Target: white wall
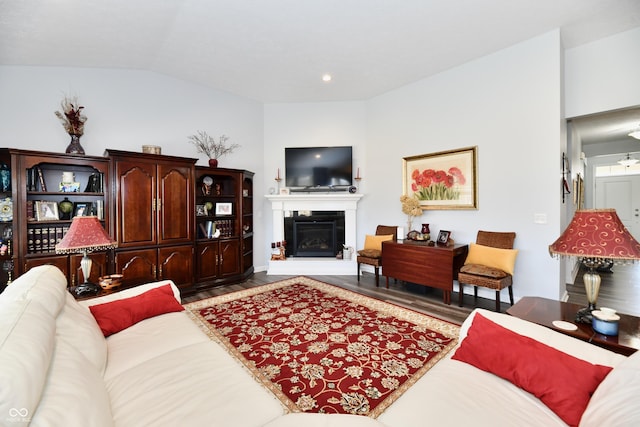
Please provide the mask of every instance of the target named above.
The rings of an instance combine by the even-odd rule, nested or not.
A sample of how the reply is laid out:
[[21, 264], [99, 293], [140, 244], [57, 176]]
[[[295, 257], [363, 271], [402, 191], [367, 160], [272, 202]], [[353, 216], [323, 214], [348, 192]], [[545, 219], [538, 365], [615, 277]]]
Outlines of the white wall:
[[[366, 211], [376, 213], [365, 218], [365, 228], [372, 228], [377, 222], [394, 222], [401, 225], [407, 220], [401, 213], [398, 198], [402, 192], [402, 157], [478, 145], [479, 209], [467, 211], [425, 211], [420, 222], [429, 223], [432, 234], [440, 229], [451, 230], [453, 238], [460, 242], [473, 242], [478, 229], [517, 232], [515, 245], [519, 250], [514, 280], [515, 296], [536, 295], [558, 299], [565, 289], [559, 282], [559, 263], [549, 256], [547, 247], [560, 235], [559, 221], [561, 197], [559, 186], [561, 145], [561, 49], [558, 31], [554, 31], [371, 100], [368, 105], [367, 124], [367, 139], [370, 147], [367, 151], [367, 164], [385, 165], [384, 172], [369, 177], [368, 188], [374, 189], [363, 202]], [[533, 220], [536, 213], [547, 214], [547, 224], [534, 224]], [[492, 291], [484, 296], [494, 298]]]
[[[548, 255], [547, 247], [559, 236], [560, 195], [559, 188], [561, 142], [561, 49], [558, 32], [552, 32], [513, 47], [361, 103], [277, 104], [265, 106], [265, 169], [275, 176], [276, 168], [284, 165], [284, 147], [306, 145], [354, 145], [354, 168], [360, 167], [363, 179], [358, 186], [365, 197], [361, 200], [358, 213], [358, 240], [363, 243], [365, 234], [372, 233], [377, 224], [394, 224], [405, 227], [407, 217], [402, 214], [399, 199], [402, 192], [402, 157], [477, 145], [479, 158], [479, 211], [428, 211], [413, 223], [416, 228], [421, 221], [431, 224], [432, 234], [443, 228], [453, 232], [452, 237], [460, 242], [473, 242], [478, 229], [517, 231], [516, 247], [521, 251], [517, 262], [514, 291], [516, 296], [539, 295], [557, 299], [565, 291], [559, 282], [559, 263]], [[540, 226], [532, 222], [535, 213], [546, 213], [549, 223]]]
[[565, 84], [566, 117], [568, 118], [640, 105], [640, 79], [638, 75], [640, 68], [640, 27], [635, 29], [601, 39], [597, 41], [567, 50], [565, 54]]
[[[199, 158], [198, 164], [207, 165], [206, 156], [197, 153], [194, 146], [187, 142], [187, 136], [203, 129], [216, 137], [223, 133], [231, 137], [230, 142], [240, 143], [241, 148], [221, 159], [220, 166], [256, 171], [255, 184], [257, 190], [263, 188], [263, 107], [261, 103], [152, 72], [130, 70], [42, 67], [0, 66], [0, 146], [64, 153], [70, 139], [54, 114], [60, 107], [60, 102], [65, 94], [78, 96], [88, 118], [81, 143], [87, 155], [102, 156], [106, 148], [140, 152], [143, 144], [161, 145], [163, 154]], [[255, 216], [262, 217], [262, 196], [256, 190]], [[264, 246], [264, 236], [258, 232], [255, 236], [254, 246], [258, 248]], [[256, 254], [255, 262], [262, 262], [263, 254]]]

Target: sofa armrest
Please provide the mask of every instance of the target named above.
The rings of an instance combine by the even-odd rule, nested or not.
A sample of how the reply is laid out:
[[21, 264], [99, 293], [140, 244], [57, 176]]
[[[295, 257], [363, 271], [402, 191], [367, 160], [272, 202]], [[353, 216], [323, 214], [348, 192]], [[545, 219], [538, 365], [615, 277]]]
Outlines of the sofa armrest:
[[105, 303], [117, 300], [136, 296], [155, 288], [170, 284], [173, 291], [174, 296], [179, 303], [181, 303], [181, 298], [179, 290], [173, 281], [169, 280], [161, 280], [163, 281], [152, 282], [136, 286], [135, 287], [126, 289], [95, 298], [79, 301], [80, 304], [86, 307]]

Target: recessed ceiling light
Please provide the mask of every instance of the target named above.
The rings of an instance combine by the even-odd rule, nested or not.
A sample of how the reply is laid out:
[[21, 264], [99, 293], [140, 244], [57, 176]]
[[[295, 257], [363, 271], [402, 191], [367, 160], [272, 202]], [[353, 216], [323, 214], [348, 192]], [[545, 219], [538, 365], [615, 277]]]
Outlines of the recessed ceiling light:
[[325, 82], [330, 82], [332, 80], [332, 76], [329, 74], [327, 73], [322, 75], [322, 80]]

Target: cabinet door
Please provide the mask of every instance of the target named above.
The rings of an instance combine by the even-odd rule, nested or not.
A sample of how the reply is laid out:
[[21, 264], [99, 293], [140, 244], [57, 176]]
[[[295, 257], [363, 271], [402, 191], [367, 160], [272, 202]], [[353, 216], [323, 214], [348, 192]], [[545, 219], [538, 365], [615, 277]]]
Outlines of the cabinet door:
[[116, 206], [117, 218], [117, 233], [118, 242], [120, 248], [136, 246], [153, 245], [157, 242], [154, 209], [156, 202], [156, 165], [140, 162], [118, 161], [116, 165], [116, 177], [118, 181]]
[[39, 258], [30, 258], [25, 260], [25, 266], [24, 270], [25, 272], [37, 266], [44, 265], [53, 265], [59, 268], [68, 279], [69, 267], [68, 255], [58, 255], [56, 256], [50, 256]]
[[[101, 253], [93, 253], [88, 255], [92, 262], [90, 274], [88, 282], [97, 284], [99, 277], [107, 274], [107, 255], [106, 251]], [[69, 280], [70, 286], [75, 286], [84, 282], [84, 278], [81, 267], [81, 261], [84, 255], [74, 255], [70, 257], [70, 275]]]
[[187, 246], [165, 247], [158, 250], [159, 279], [171, 279], [179, 288], [184, 288], [192, 286], [193, 278], [193, 271], [192, 267], [193, 261], [193, 249], [191, 245]]
[[236, 238], [232, 240], [219, 241], [220, 248], [219, 251], [219, 276], [222, 277], [239, 274], [240, 272], [239, 242]]
[[196, 280], [198, 281], [211, 280], [216, 278], [218, 273], [218, 242], [210, 242], [208, 243], [199, 243], [196, 247]]
[[157, 271], [157, 253], [156, 249], [148, 249], [144, 250], [136, 250], [117, 252], [115, 256], [115, 264], [116, 272], [123, 275], [123, 282], [128, 285], [140, 284], [150, 282], [157, 280], [156, 269]]
[[158, 164], [158, 197], [160, 201], [158, 208], [158, 244], [175, 243], [188, 243], [192, 240], [193, 218], [192, 168], [188, 166], [178, 166], [166, 164]]

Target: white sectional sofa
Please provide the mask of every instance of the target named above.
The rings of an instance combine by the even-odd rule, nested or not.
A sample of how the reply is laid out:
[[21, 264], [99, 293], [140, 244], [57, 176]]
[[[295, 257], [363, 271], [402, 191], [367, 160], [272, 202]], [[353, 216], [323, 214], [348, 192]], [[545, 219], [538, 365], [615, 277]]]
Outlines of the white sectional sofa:
[[[507, 381], [462, 362], [447, 357], [436, 365], [383, 413], [377, 420], [353, 415], [287, 414], [284, 406], [219, 345], [207, 337], [184, 312], [171, 312], [146, 319], [105, 339], [88, 306], [137, 295], [168, 282], [152, 283], [79, 303], [67, 291], [64, 277], [56, 267], [44, 266], [29, 270], [0, 294], [0, 426], [7, 426], [172, 426], [262, 426], [275, 427], [294, 426], [405, 427], [434, 425], [464, 426], [562, 426], [567, 425], [538, 399]], [[640, 356], [627, 358], [503, 314], [479, 311], [488, 318], [517, 332], [594, 363], [615, 367], [600, 385], [585, 412], [581, 426], [609, 426], [640, 425], [640, 416], [637, 399], [640, 394]], [[474, 315], [463, 324], [461, 338], [465, 336]], [[178, 290], [171, 284], [175, 298], [180, 301]], [[501, 343], [486, 343], [493, 347]]]

